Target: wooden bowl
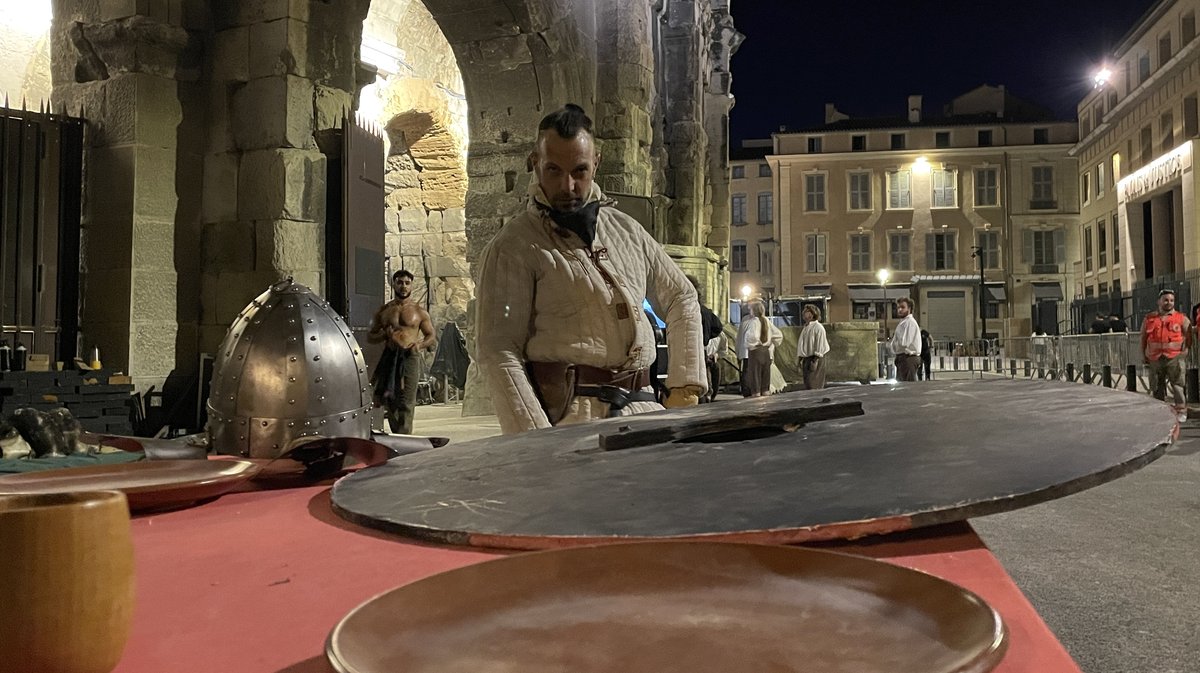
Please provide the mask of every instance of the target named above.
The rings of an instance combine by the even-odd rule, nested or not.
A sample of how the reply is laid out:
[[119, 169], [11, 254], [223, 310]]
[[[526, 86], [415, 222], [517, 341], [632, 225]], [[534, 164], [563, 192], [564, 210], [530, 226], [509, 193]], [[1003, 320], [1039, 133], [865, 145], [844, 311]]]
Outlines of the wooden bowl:
[[109, 673], [118, 664], [129, 632], [134, 600], [133, 553], [128, 506], [124, 494], [113, 490], [88, 492], [0, 495], [0, 662], [20, 663], [16, 669], [26, 673]]
[[930, 575], [867, 558], [808, 549], [729, 543], [689, 542], [652, 542], [576, 548], [516, 555], [448, 571], [381, 594], [350, 612], [332, 631], [325, 652], [339, 673], [660, 673], [671, 670], [692, 673], [768, 672], [775, 673], [981, 673], [991, 670], [1002, 658], [1008, 641], [999, 615], [973, 593]]

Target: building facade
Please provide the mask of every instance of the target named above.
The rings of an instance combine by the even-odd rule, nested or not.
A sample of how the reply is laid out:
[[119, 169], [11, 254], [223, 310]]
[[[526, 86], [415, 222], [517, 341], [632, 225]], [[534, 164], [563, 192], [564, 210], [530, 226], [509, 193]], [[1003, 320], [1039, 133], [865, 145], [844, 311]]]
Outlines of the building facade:
[[772, 169], [766, 158], [772, 152], [772, 141], [767, 139], [745, 141], [741, 147], [730, 151], [730, 237], [729, 258], [730, 300], [758, 298], [775, 299], [779, 272], [775, 219], [775, 197]]
[[1177, 303], [1187, 306], [1200, 295], [1195, 287], [1200, 270], [1200, 238], [1195, 207], [1196, 181], [1192, 158], [1200, 128], [1200, 43], [1196, 39], [1196, 18], [1200, 10], [1200, 0], [1164, 0], [1152, 6], [1123, 39], [1097, 73], [1095, 89], [1078, 104], [1079, 141], [1070, 154], [1078, 159], [1081, 209], [1077, 230], [1078, 246], [1072, 250], [1075, 273], [1074, 302], [1077, 326], [1081, 330], [1096, 312], [1132, 315], [1130, 327], [1136, 330], [1139, 314], [1152, 309], [1159, 288], [1168, 285], [1178, 290]]
[[773, 153], [767, 157], [773, 183], [779, 273], [775, 293], [779, 298], [824, 296], [830, 321], [878, 321], [886, 324], [895, 319], [894, 300], [906, 295], [916, 300], [918, 321], [937, 339], [963, 340], [982, 337], [1025, 336], [1037, 328], [1053, 334], [1067, 317], [1061, 307], [1065, 288], [1073, 287], [1073, 270], [1068, 260], [1078, 216], [1077, 161], [1067, 154], [1078, 139], [1075, 123], [1054, 120], [1050, 112], [1013, 96], [1002, 87], [982, 86], [953, 100], [938, 118], [924, 118], [920, 96], [909, 97], [907, 117], [883, 119], [851, 119], [827, 104], [824, 126], [774, 135]]

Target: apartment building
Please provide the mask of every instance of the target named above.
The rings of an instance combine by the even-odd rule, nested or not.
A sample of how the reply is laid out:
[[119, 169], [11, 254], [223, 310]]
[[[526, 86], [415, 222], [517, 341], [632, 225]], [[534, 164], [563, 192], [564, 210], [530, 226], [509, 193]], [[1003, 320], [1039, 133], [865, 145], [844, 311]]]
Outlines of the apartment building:
[[730, 189], [731, 198], [730, 255], [729, 264], [731, 300], [758, 298], [772, 300], [777, 298], [778, 278], [778, 255], [775, 229], [773, 173], [766, 158], [773, 148], [771, 139], [745, 140], [741, 147], [732, 150], [729, 163], [731, 172]]
[[1142, 313], [1152, 309], [1159, 287], [1170, 285], [1178, 291], [1177, 303], [1187, 306], [1198, 297], [1196, 277], [1200, 275], [1200, 234], [1195, 207], [1197, 181], [1193, 166], [1196, 139], [1200, 134], [1200, 46], [1195, 29], [1200, 0], [1161, 0], [1146, 12], [1095, 74], [1095, 89], [1078, 104], [1079, 141], [1069, 154], [1078, 159], [1081, 208], [1077, 231], [1078, 245], [1071, 251], [1076, 281], [1073, 291], [1077, 330], [1097, 312], [1117, 312], [1130, 317], [1134, 330]]
[[[969, 339], [987, 336], [1025, 336], [1037, 327], [1054, 334], [1065, 319], [1064, 290], [1075, 286], [1067, 251], [1077, 246], [1075, 226], [1079, 215], [1078, 161], [1068, 154], [1078, 140], [1075, 122], [1055, 120], [1049, 111], [1012, 95], [1005, 87], [983, 85], [954, 99], [936, 116], [925, 116], [921, 96], [908, 97], [907, 114], [893, 118], [851, 118], [828, 104], [823, 126], [773, 135], [773, 150], [759, 174], [771, 174], [776, 226], [772, 238], [760, 232], [732, 238], [771, 240], [779, 256], [773, 293], [779, 297], [824, 295], [829, 321], [894, 321], [894, 299], [908, 295], [916, 301], [918, 321], [937, 339]], [[748, 197], [762, 187], [740, 190]], [[880, 270], [887, 270], [886, 283], [880, 281]], [[759, 268], [776, 268], [759, 261]]]

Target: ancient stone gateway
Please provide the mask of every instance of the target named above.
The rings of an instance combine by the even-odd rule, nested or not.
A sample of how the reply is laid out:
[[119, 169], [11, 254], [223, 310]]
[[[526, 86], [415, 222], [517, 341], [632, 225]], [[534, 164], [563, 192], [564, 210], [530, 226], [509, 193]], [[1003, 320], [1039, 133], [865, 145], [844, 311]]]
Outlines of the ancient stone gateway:
[[[198, 354], [214, 349], [238, 309], [270, 283], [287, 274], [315, 289], [325, 288], [324, 227], [328, 140], [347, 110], [362, 110], [381, 72], [362, 52], [380, 32], [430, 54], [426, 72], [394, 80], [393, 92], [406, 101], [378, 123], [388, 131], [391, 191], [387, 224], [394, 265], [408, 265], [410, 257], [453, 259], [457, 265], [440, 268], [439, 300], [446, 319], [467, 319], [471, 265], [492, 235], [520, 208], [528, 175], [524, 164], [540, 117], [567, 101], [580, 103], [594, 115], [604, 156], [599, 183], [605, 190], [643, 198], [656, 209], [649, 225], [685, 269], [707, 281], [709, 305], [723, 306], [725, 281], [720, 264], [728, 246], [724, 121], [730, 104], [728, 58], [737, 41], [725, 0], [423, 0], [340, 0], [150, 0], [146, 2], [54, 0], [51, 60], [55, 101], [91, 121], [86, 204], [82, 331], [87, 345], [100, 345], [107, 364], [128, 370], [143, 387], [195, 375]], [[457, 90], [446, 54], [432, 49], [437, 27], [462, 77]], [[465, 145], [465, 181], [456, 161]]]

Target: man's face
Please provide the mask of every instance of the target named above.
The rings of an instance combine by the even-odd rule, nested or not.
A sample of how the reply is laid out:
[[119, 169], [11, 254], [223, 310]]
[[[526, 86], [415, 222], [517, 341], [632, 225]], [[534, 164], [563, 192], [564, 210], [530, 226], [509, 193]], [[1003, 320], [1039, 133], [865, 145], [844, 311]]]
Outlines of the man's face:
[[899, 318], [903, 319], [909, 315], [910, 309], [907, 303], [903, 302], [896, 303], [896, 312]]
[[591, 135], [581, 130], [574, 138], [564, 139], [552, 129], [541, 132], [535, 151], [530, 158], [539, 184], [554, 209], [561, 211], [573, 211], [584, 205], [584, 199], [589, 193], [600, 158]]
[[409, 297], [411, 293], [412, 279], [405, 275], [394, 277], [393, 282], [393, 288], [395, 293], [398, 298], [405, 298]]
[[1159, 312], [1166, 313], [1174, 310], [1175, 296], [1174, 294], [1163, 294], [1158, 299]]

